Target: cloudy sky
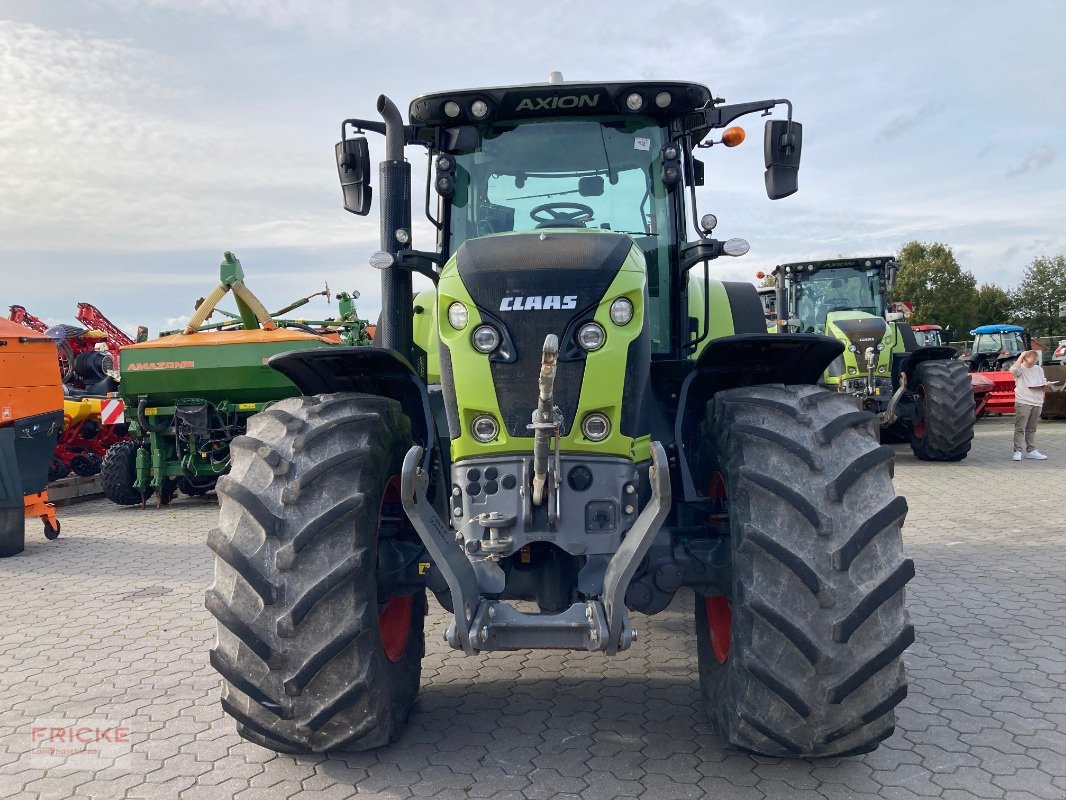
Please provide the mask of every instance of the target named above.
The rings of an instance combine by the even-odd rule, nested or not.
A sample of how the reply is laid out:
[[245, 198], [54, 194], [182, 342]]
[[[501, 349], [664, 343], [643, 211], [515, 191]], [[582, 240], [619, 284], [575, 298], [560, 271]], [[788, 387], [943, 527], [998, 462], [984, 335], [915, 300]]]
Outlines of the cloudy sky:
[[[435, 90], [543, 81], [555, 69], [569, 80], [683, 79], [703, 82], [731, 102], [788, 96], [805, 128], [800, 194], [771, 203], [762, 190], [760, 121], [753, 117], [746, 146], [707, 152], [708, 181], [699, 204], [719, 217], [718, 235], [747, 237], [753, 247], [746, 257], [715, 262], [717, 274], [738, 280], [784, 260], [893, 252], [910, 239], [946, 241], [978, 279], [1012, 286], [1033, 257], [1066, 252], [1066, 88], [1066, 4], [1055, 0], [941, 2], [599, 2], [538, 4], [473, 0], [459, 4], [398, 0], [388, 3], [327, 0], [0, 0], [0, 306], [19, 303], [52, 322], [71, 320], [78, 301], [94, 302], [123, 327], [171, 325], [213, 286], [224, 249], [242, 258], [250, 285], [272, 308], [323, 287], [360, 290], [363, 316], [377, 317], [380, 276], [366, 264], [378, 238], [376, 218], [358, 219], [342, 210], [332, 151], [344, 116], [373, 116], [376, 96], [384, 91], [404, 110], [412, 96]], [[430, 236], [416, 226], [414, 246], [430, 247]], [[375, 160], [384, 156], [380, 139], [370, 142]]]

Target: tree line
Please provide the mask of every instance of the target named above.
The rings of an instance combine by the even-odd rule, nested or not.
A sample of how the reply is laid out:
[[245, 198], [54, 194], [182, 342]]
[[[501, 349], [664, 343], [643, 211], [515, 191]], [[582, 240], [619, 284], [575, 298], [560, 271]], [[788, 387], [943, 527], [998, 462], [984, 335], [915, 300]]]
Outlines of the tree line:
[[955, 340], [966, 339], [971, 329], [983, 324], [1012, 323], [1024, 326], [1035, 336], [1054, 336], [1066, 333], [1066, 319], [1058, 316], [1059, 304], [1066, 301], [1066, 254], [1036, 257], [1027, 267], [1018, 286], [1012, 290], [990, 283], [977, 284], [974, 275], [960, 266], [950, 246], [940, 243], [923, 243], [912, 241], [903, 246], [898, 256], [899, 268], [892, 294], [893, 300], [909, 300], [913, 307], [912, 324], [938, 324], [951, 330]]

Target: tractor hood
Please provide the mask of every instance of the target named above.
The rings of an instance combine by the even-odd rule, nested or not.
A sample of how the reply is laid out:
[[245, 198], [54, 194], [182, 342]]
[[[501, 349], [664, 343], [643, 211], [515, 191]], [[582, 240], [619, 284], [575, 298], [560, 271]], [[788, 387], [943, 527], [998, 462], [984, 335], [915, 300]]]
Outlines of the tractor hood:
[[[883, 342], [889, 326], [882, 317], [855, 311], [829, 313], [827, 320], [827, 334], [832, 336], [843, 342], [846, 348], [844, 357], [849, 366], [855, 366], [859, 374], [866, 374], [866, 365], [865, 352], [868, 347], [874, 347]], [[882, 360], [879, 354], [878, 361]]]
[[[454, 447], [464, 454], [469, 446], [484, 449], [469, 439], [470, 416], [485, 412], [499, 418], [500, 434], [488, 449], [524, 450], [531, 445], [530, 417], [537, 404], [540, 365], [545, 338], [553, 334], [560, 340], [553, 401], [562, 413], [564, 434], [580, 449], [580, 420], [592, 408], [609, 416], [619, 453], [629, 455], [639, 425], [640, 407], [650, 361], [650, 338], [644, 322], [646, 283], [644, 258], [629, 236], [593, 230], [544, 229], [532, 232], [492, 235], [466, 241], [443, 271], [439, 286], [439, 327], [441, 334], [441, 377]], [[603, 345], [589, 351], [580, 346], [577, 335], [580, 327], [595, 322], [607, 334]], [[485, 324], [499, 332], [500, 344], [488, 353], [478, 352], [472, 343], [472, 333]], [[609, 305], [621, 296], [632, 303], [633, 319], [622, 326], [610, 321]], [[449, 322], [449, 307], [458, 302], [465, 307], [469, 322], [459, 331]]]

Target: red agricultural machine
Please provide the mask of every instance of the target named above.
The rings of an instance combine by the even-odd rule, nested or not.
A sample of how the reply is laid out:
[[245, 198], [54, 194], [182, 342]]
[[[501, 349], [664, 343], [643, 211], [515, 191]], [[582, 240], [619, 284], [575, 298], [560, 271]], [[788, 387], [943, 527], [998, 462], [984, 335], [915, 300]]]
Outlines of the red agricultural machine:
[[75, 318], [85, 327], [63, 324], [51, 326], [19, 304], [10, 307], [9, 320], [55, 340], [64, 392], [64, 423], [48, 473], [49, 481], [61, 479], [72, 473], [86, 478], [99, 472], [103, 457], [109, 447], [126, 437], [123, 403], [116, 397], [108, 397], [118, 389], [117, 370], [119, 348], [135, 342], [91, 303], [79, 302]]

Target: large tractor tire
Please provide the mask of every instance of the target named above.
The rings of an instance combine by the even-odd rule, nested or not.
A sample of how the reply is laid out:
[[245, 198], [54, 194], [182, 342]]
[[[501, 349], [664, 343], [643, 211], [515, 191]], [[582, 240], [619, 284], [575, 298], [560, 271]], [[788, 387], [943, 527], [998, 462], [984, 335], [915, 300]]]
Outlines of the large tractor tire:
[[273, 751], [292, 753], [366, 750], [386, 745], [396, 737], [409, 714], [419, 689], [426, 601], [424, 590], [405, 596], [380, 598], [377, 574], [379, 535], [413, 535], [399, 499], [399, 476], [403, 458], [411, 445], [410, 424], [395, 401], [375, 396], [341, 393], [285, 399], [249, 419], [247, 435], [234, 438], [231, 472], [216, 483], [221, 506], [219, 527], [210, 533], [207, 544], [215, 554], [215, 581], [206, 594], [206, 609], [217, 618], [217, 638], [209, 660], [224, 679], [221, 707], [236, 720], [239, 735]]
[[25, 519], [23, 507], [16, 508], [0, 508], [0, 558], [10, 557], [22, 553], [25, 548]]
[[917, 398], [910, 442], [915, 456], [920, 460], [953, 462], [964, 459], [969, 452], [974, 434], [975, 410], [973, 390], [969, 372], [965, 364], [956, 360], [931, 360], [918, 364], [913, 374], [913, 390]]
[[[136, 475], [136, 457], [138, 444], [130, 439], [116, 443], [107, 449], [100, 468], [101, 487], [106, 498], [119, 505], [130, 506], [142, 504], [142, 497], [140, 490], [135, 487]], [[153, 490], [149, 489], [145, 496], [150, 496]]]
[[709, 480], [725, 497], [732, 542], [732, 584], [730, 596], [696, 596], [697, 645], [701, 683], [711, 720], [731, 745], [771, 756], [800, 757], [843, 756], [871, 751], [894, 732], [894, 708], [908, 692], [901, 655], [915, 638], [904, 604], [904, 586], [914, 574], [913, 562], [903, 557], [900, 528], [908, 505], [891, 487], [893, 449], [878, 443], [876, 417], [856, 409], [852, 399], [813, 386], [774, 386], [747, 387], [720, 393], [709, 403], [703, 429], [703, 447], [712, 449], [717, 465]]

